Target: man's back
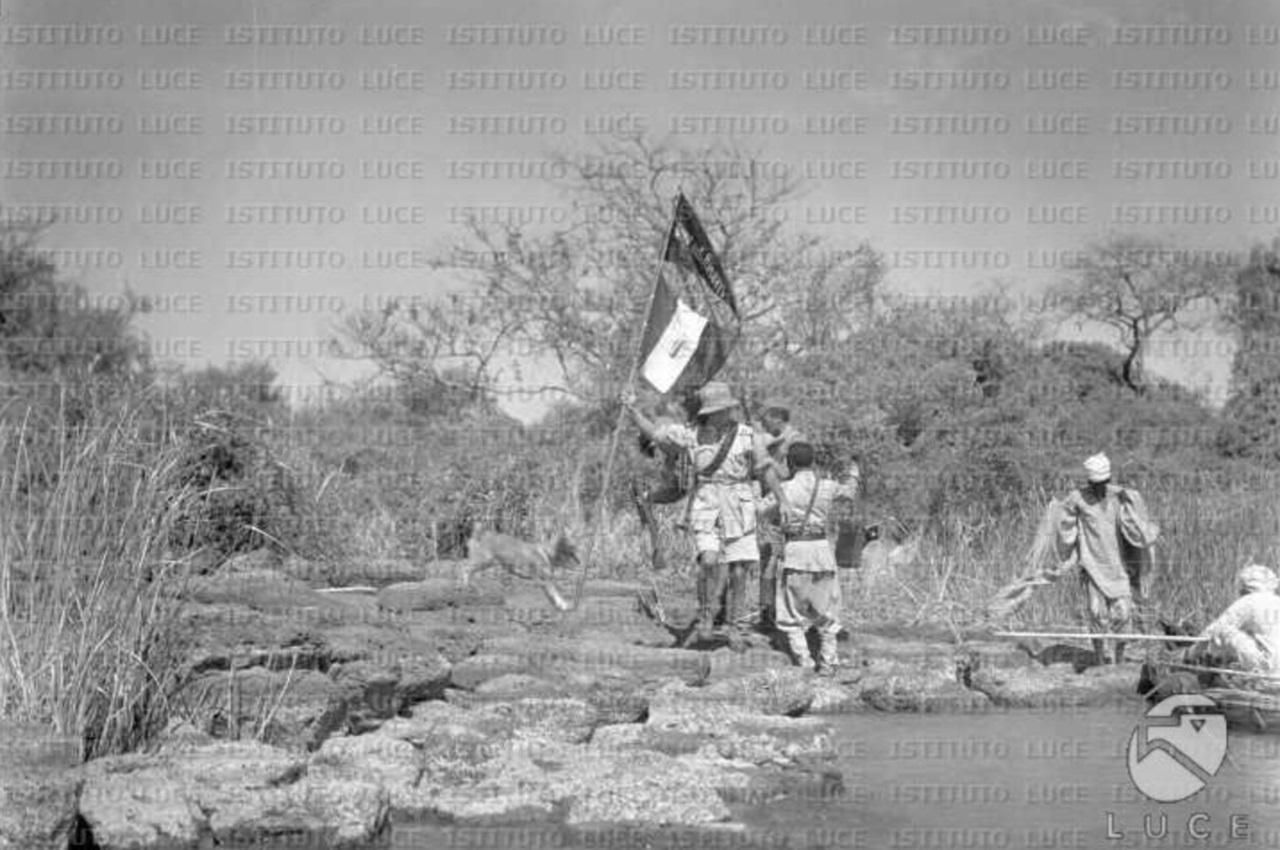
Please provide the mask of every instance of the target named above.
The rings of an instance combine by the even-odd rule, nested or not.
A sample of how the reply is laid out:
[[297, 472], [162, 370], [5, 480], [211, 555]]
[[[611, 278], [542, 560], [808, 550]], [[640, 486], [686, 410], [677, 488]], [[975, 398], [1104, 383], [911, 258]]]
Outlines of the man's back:
[[1208, 637], [1237, 630], [1252, 638], [1270, 663], [1270, 669], [1275, 670], [1280, 667], [1280, 596], [1273, 592], [1256, 592], [1246, 594], [1233, 602], [1222, 615], [1205, 629], [1203, 634]]

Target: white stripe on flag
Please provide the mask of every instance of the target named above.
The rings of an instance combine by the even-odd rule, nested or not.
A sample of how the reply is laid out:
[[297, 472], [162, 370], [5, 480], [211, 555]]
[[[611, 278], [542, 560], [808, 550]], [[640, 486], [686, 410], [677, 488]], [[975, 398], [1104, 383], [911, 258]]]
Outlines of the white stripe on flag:
[[675, 310], [654, 347], [645, 360], [642, 369], [642, 376], [661, 393], [667, 392], [682, 374], [696, 350], [708, 320], [686, 305], [681, 299], [677, 299]]

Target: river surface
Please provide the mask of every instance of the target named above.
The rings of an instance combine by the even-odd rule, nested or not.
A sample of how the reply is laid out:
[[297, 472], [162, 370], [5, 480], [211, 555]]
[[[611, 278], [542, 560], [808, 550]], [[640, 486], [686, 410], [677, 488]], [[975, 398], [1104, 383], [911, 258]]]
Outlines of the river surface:
[[1142, 712], [1137, 705], [1131, 711], [1114, 708], [979, 713], [959, 715], [858, 715], [833, 718], [844, 779], [842, 785], [809, 786], [777, 798], [734, 807], [746, 830], [726, 831], [603, 829], [576, 832], [548, 826], [445, 827], [415, 823], [397, 823], [388, 844], [398, 848], [775, 848], [794, 850], [849, 848], [1211, 848], [1280, 847], [1280, 737], [1230, 731], [1225, 760], [1200, 791], [1178, 803], [1153, 802], [1137, 789], [1128, 770], [1127, 747]]

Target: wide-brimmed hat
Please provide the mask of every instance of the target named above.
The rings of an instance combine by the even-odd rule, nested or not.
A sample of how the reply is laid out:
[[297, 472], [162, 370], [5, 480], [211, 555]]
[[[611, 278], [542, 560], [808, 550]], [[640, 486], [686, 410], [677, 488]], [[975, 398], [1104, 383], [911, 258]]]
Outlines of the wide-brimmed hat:
[[1098, 453], [1085, 460], [1083, 464], [1089, 483], [1101, 483], [1109, 480], [1111, 476], [1111, 468], [1110, 461], [1104, 453]]
[[700, 389], [699, 394], [700, 405], [697, 416], [705, 416], [723, 410], [734, 408], [738, 406], [738, 402], [733, 396], [727, 384], [720, 382], [709, 382]]
[[1266, 566], [1257, 564], [1250, 564], [1241, 568], [1236, 576], [1237, 587], [1240, 593], [1269, 592], [1274, 592], [1280, 584], [1280, 579], [1273, 570]]

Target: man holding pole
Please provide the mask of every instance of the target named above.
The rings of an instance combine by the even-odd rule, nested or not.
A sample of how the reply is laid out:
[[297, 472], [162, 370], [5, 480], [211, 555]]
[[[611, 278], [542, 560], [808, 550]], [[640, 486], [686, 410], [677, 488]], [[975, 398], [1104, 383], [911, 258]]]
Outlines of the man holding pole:
[[694, 427], [674, 423], [658, 426], [634, 407], [634, 395], [625, 393], [622, 403], [644, 435], [666, 450], [690, 452], [698, 478], [689, 497], [688, 517], [697, 555], [697, 613], [694, 627], [686, 637], [684, 645], [711, 640], [714, 635], [714, 622], [723, 606], [725, 633], [734, 651], [746, 649], [744, 631], [751, 620], [747, 607], [747, 583], [759, 560], [756, 532], [756, 497], [752, 479], [761, 469], [767, 486], [789, 510], [790, 506], [760, 441], [750, 426], [737, 421], [738, 402], [725, 384], [713, 380], [700, 390], [700, 403]]

